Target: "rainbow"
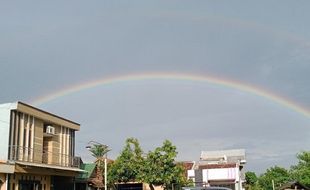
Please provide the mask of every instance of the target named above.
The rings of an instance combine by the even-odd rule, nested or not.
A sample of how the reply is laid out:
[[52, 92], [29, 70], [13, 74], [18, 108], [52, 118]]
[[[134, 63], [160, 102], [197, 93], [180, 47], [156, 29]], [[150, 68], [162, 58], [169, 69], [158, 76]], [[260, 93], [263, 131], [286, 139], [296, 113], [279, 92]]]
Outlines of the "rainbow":
[[102, 78], [95, 80], [77, 84], [60, 90], [41, 97], [36, 98], [35, 100], [31, 101], [31, 104], [38, 106], [61, 97], [81, 91], [103, 85], [109, 85], [131, 81], [161, 80], [169, 80], [186, 81], [203, 82], [216, 85], [238, 90], [244, 92], [258, 96], [274, 102], [291, 110], [301, 114], [307, 117], [310, 117], [310, 111], [306, 108], [301, 106], [285, 97], [281, 96], [261, 88], [235, 80], [228, 79], [211, 76], [183, 73], [173, 73], [139, 73]]

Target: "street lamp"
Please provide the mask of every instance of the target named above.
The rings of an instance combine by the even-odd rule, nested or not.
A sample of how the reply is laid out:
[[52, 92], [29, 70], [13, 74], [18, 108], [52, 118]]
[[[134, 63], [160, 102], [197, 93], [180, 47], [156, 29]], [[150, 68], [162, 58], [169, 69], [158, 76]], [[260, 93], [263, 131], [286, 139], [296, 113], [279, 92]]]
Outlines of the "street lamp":
[[107, 153], [112, 149], [109, 149], [108, 145], [105, 145], [100, 143], [96, 141], [89, 141], [88, 144], [90, 145], [86, 146], [86, 147], [99, 162], [99, 168], [101, 165], [101, 161], [104, 156], [104, 186], [105, 190], [107, 190]]

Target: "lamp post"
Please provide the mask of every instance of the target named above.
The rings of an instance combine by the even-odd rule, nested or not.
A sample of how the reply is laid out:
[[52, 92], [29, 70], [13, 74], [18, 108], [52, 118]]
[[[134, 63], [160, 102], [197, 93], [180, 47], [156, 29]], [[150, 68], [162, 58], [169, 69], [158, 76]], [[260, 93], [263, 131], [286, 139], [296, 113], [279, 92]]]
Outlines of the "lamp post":
[[88, 143], [89, 145], [85, 147], [92, 153], [92, 154], [97, 160], [99, 163], [99, 167], [101, 167], [101, 163], [103, 157], [104, 159], [104, 186], [105, 190], [107, 190], [107, 153], [112, 149], [109, 149], [108, 145], [105, 145], [100, 143], [96, 141], [89, 141]]

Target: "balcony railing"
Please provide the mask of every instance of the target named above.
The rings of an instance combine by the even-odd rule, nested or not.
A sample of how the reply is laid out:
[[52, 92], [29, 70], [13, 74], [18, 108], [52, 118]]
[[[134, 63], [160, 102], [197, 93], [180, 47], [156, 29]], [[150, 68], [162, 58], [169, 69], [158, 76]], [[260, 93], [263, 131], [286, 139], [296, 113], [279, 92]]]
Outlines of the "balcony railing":
[[76, 167], [77, 169], [80, 165], [80, 161], [79, 157], [75, 157], [65, 154], [58, 153], [49, 151], [42, 149], [33, 149], [33, 148], [17, 146], [13, 145], [14, 146], [9, 146], [9, 160], [16, 161], [30, 162], [31, 163], [45, 164], [57, 166], [72, 167]]

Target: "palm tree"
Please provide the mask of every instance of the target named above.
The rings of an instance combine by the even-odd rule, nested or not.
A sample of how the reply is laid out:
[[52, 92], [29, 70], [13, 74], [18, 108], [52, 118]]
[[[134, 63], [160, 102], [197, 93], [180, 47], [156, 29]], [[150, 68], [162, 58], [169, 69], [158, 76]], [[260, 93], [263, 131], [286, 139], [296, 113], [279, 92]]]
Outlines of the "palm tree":
[[[90, 152], [91, 152], [92, 156], [96, 158], [95, 163], [97, 164], [97, 168], [96, 172], [97, 180], [93, 182], [98, 183], [98, 186], [102, 186], [103, 177], [102, 172], [103, 174], [103, 162], [104, 164], [105, 180], [104, 187], [105, 185], [105, 190], [107, 190], [106, 185], [107, 180], [106, 179], [107, 175], [106, 171], [107, 172], [106, 164], [107, 154], [110, 150], [108, 146], [97, 142], [95, 141], [91, 141], [87, 144], [91, 144], [90, 145], [86, 147]], [[99, 190], [99, 187], [98, 188]]]
[[87, 146], [89, 147], [89, 151], [93, 154], [91, 155], [96, 158], [95, 164], [96, 163], [100, 166], [102, 166], [102, 164], [106, 155], [110, 150], [107, 145], [99, 144], [92, 144], [92, 146]]

